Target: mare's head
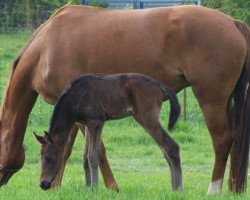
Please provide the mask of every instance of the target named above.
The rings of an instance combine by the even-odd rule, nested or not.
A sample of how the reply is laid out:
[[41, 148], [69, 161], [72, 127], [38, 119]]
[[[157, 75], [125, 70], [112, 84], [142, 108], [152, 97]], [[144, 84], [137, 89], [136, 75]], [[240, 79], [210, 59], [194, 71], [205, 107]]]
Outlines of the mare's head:
[[2, 126], [2, 118], [3, 112], [1, 107], [0, 112], [0, 187], [8, 183], [9, 179], [20, 169], [21, 169], [24, 163], [25, 157], [24, 149], [22, 145], [18, 148], [10, 148], [10, 145], [12, 141], [10, 138], [5, 137], [5, 135], [9, 135], [9, 129], [3, 129]]
[[44, 190], [50, 189], [51, 187], [52, 182], [55, 178], [58, 173], [62, 163], [62, 156], [63, 152], [61, 148], [59, 147], [62, 145], [56, 143], [52, 138], [49, 133], [45, 132], [45, 136], [38, 136], [35, 132], [34, 134], [36, 139], [41, 145], [41, 166], [40, 183], [40, 187]]

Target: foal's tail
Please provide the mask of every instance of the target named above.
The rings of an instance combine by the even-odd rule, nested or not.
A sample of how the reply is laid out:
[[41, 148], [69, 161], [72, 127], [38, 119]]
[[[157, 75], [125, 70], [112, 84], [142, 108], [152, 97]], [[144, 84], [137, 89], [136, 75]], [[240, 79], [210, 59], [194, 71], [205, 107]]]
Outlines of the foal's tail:
[[246, 24], [240, 21], [235, 20], [235, 24], [238, 29], [246, 39], [247, 47], [247, 53], [245, 61], [241, 75], [238, 81], [230, 100], [231, 100], [231, 104], [228, 110], [231, 122], [233, 133], [234, 141], [231, 150], [231, 167], [229, 183], [230, 190], [238, 193], [246, 191], [247, 181], [247, 175], [249, 154], [250, 134], [250, 89], [249, 85], [250, 77], [250, 31]]
[[171, 89], [164, 85], [161, 85], [161, 89], [162, 89], [166, 97], [169, 99], [170, 103], [170, 111], [168, 127], [169, 130], [173, 129], [174, 126], [179, 117], [180, 113], [180, 107], [178, 99], [176, 95]]

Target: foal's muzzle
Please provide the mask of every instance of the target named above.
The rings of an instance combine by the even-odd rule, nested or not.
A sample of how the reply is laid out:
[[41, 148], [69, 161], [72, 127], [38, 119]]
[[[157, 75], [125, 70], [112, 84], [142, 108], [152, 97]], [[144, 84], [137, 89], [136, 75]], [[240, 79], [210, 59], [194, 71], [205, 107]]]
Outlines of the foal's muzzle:
[[45, 181], [41, 181], [40, 184], [41, 189], [46, 190], [47, 190], [51, 188], [51, 182]]

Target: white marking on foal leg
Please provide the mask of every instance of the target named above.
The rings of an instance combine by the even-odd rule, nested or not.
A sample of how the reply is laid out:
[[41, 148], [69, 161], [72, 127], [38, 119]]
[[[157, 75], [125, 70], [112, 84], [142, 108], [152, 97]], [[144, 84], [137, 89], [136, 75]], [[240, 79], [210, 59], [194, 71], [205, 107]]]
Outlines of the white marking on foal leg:
[[208, 190], [207, 195], [213, 195], [220, 194], [222, 189], [222, 179], [215, 181], [210, 183], [209, 189]]
[[172, 186], [173, 190], [178, 190], [182, 192], [184, 192], [184, 187], [182, 177], [182, 173], [181, 168], [173, 168], [171, 171], [172, 175], [171, 173], [172, 177]]
[[184, 186], [182, 178], [181, 177], [181, 181], [179, 189], [181, 192], [184, 192]]

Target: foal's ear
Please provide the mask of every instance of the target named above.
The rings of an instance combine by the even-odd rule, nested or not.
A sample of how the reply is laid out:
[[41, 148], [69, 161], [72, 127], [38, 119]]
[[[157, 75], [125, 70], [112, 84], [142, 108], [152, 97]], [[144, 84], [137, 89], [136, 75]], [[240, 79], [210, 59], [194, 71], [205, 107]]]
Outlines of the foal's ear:
[[50, 135], [47, 131], [44, 131], [44, 135], [45, 133], [44, 138], [47, 142], [47, 143], [52, 144], [53, 142], [53, 141]]
[[33, 133], [36, 139], [41, 145], [45, 145], [47, 143], [45, 139], [44, 138], [44, 137], [37, 135], [34, 131]]

